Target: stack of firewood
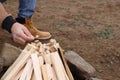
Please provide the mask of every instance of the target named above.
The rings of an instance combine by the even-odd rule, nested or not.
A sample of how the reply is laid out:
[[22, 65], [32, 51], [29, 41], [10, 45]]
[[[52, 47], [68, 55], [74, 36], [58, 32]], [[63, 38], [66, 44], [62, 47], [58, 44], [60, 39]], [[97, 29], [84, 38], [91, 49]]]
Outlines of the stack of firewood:
[[23, 51], [22, 51], [20, 55], [7, 71], [3, 76], [1, 79], [2, 80], [74, 80], [67, 64], [64, 57], [63, 52], [63, 51], [59, 45], [60, 44], [55, 41], [57, 40], [51, 39], [49, 43], [43, 44], [39, 41], [37, 40], [31, 43], [27, 44]]

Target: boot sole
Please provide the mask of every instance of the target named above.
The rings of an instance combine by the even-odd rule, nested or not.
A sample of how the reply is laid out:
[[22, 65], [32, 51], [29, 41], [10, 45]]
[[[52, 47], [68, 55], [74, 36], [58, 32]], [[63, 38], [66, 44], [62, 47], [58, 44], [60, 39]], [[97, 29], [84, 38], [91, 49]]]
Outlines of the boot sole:
[[33, 40], [47, 40], [51, 38], [52, 36], [51, 35], [47, 37], [37, 37]]

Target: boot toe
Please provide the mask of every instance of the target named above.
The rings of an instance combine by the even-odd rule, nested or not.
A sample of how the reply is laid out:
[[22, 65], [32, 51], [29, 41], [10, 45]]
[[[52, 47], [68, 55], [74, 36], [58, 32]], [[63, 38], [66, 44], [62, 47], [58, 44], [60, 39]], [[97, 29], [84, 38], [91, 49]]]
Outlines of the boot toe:
[[43, 33], [39, 33], [37, 38], [40, 39], [45, 39], [43, 40], [47, 39], [50, 39], [51, 38], [51, 34], [48, 32], [41, 32]]

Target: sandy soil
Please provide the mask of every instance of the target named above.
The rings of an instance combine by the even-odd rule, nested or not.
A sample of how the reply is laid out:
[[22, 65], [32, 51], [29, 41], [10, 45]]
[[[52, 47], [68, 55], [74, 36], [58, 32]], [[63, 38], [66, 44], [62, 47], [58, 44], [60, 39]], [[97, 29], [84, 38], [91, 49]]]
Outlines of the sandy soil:
[[[42, 30], [49, 31], [58, 42], [60, 43], [64, 50], [73, 50], [76, 52], [92, 65], [97, 71], [95, 76], [104, 80], [120, 80], [120, 0], [37, 0], [37, 5], [35, 13], [33, 17], [34, 22], [40, 30]], [[17, 13], [18, 1], [14, 0], [9, 0], [4, 4], [8, 12], [12, 13], [16, 18]], [[20, 45], [13, 43], [11, 35], [10, 34], [2, 30], [0, 32], [0, 47], [4, 42], [8, 42], [19, 47]]]

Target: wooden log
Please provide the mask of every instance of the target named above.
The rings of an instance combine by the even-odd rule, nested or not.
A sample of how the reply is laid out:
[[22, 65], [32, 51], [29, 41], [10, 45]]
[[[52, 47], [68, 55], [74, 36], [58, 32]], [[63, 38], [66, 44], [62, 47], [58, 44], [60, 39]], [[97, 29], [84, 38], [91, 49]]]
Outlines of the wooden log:
[[34, 70], [32, 73], [31, 80], [36, 80]]
[[55, 70], [56, 76], [57, 74], [57, 79], [60, 80], [69, 80], [66, 76], [65, 70], [60, 58], [58, 54], [58, 52], [53, 52], [55, 53], [51, 53], [51, 59], [53, 66]]
[[43, 44], [41, 44], [39, 50], [40, 53], [44, 53], [44, 49]]
[[[67, 64], [67, 60], [66, 62], [64, 55], [63, 50], [60, 46], [59, 43], [55, 43], [54, 41], [54, 47], [58, 50], [59, 54], [59, 55], [64, 66], [64, 67], [69, 79], [71, 80], [75, 80], [74, 79], [70, 70]], [[66, 75], [66, 77], [67, 77], [67, 76]]]
[[49, 78], [47, 73], [46, 66], [44, 65], [42, 65], [42, 71], [43, 79], [46, 80], [52, 80], [50, 79]]
[[53, 75], [53, 80], [57, 80], [57, 76], [55, 72], [55, 69], [52, 67], [54, 66], [51, 67]]
[[27, 75], [26, 80], [31, 80], [33, 71], [33, 67], [32, 65], [30, 71], [28, 71], [29, 73]]
[[39, 49], [42, 43], [41, 42], [37, 42], [36, 46], [39, 48], [37, 49]]
[[[60, 49], [58, 51], [59, 45], [54, 39], [52, 42], [51, 40], [52, 46], [50, 46], [40, 43], [41, 44], [37, 45], [38, 42], [30, 44], [27, 45], [24, 49], [21, 54], [11, 67], [8, 70], [6, 74], [5, 72], [5, 75], [0, 79], [3, 80], [13, 80], [17, 79], [22, 80], [74, 80], [67, 76], [71, 74], [68, 74], [68, 72], [70, 72], [67, 68], [69, 67], [65, 65], [67, 65], [63, 57], [61, 57], [61, 56], [64, 56]], [[21, 69], [24, 67], [24, 70]], [[59, 51], [59, 53], [57, 52]], [[58, 54], [60, 53], [60, 55]], [[50, 53], [51, 52], [53, 53]], [[67, 74], [66, 72], [67, 71]]]
[[37, 55], [38, 54], [33, 53], [35, 54], [31, 54], [32, 64], [33, 62], [33, 67], [35, 75], [36, 80], [42, 80], [41, 68], [39, 59]]
[[19, 80], [20, 77], [24, 69], [24, 66], [17, 74], [13, 80]]
[[2, 80], [12, 80], [19, 71], [25, 64], [26, 62], [30, 57], [30, 55], [31, 53], [26, 51], [22, 51], [22, 52], [15, 62], [13, 64], [7, 71], [3, 76], [1, 79]]
[[44, 63], [43, 57], [41, 56], [37, 57], [39, 58], [39, 64], [41, 67]]
[[26, 80], [27, 75], [31, 69], [32, 63], [31, 59], [30, 58], [27, 62], [25, 67], [21, 75], [19, 80]]
[[74, 80], [74, 79], [68, 65], [66, 60], [64, 56], [64, 54], [61, 47], [58, 45], [59, 49], [58, 47], [59, 54], [61, 58], [64, 65], [65, 70], [70, 80]]
[[46, 65], [42, 65], [42, 69], [43, 79], [46, 80], [55, 80], [54, 77], [52, 70], [52, 68], [50, 64], [44, 64]]
[[50, 54], [45, 54], [43, 55], [45, 62], [45, 64], [50, 64], [51, 66], [52, 63], [50, 58]]

